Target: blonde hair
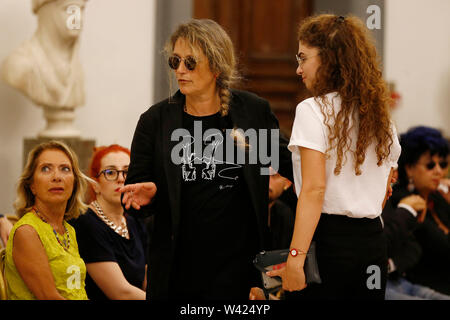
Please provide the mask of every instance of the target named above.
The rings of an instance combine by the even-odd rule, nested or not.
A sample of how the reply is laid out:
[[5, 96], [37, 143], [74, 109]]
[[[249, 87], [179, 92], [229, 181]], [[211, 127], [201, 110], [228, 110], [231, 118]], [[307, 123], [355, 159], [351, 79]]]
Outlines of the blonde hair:
[[207, 19], [193, 19], [186, 23], [179, 25], [166, 44], [164, 50], [167, 58], [172, 54], [176, 42], [180, 37], [188, 42], [193, 52], [199, 49], [202, 50], [203, 54], [207, 57], [211, 71], [218, 74], [216, 81], [216, 85], [219, 91], [220, 103], [220, 112], [222, 116], [227, 116], [229, 109], [229, 105], [231, 98], [230, 88], [236, 84], [240, 79], [237, 70], [237, 63], [234, 51], [234, 46], [229, 36], [223, 28], [213, 20]]
[[18, 182], [16, 199], [14, 205], [17, 215], [21, 217], [32, 209], [35, 202], [35, 197], [30, 188], [37, 165], [37, 158], [46, 150], [59, 150], [65, 153], [69, 159], [71, 163], [74, 176], [74, 186], [72, 194], [67, 203], [65, 212], [64, 219], [68, 220], [76, 218], [87, 209], [87, 205], [83, 202], [83, 198], [90, 179], [82, 173], [79, 166], [77, 156], [67, 145], [62, 142], [53, 140], [51, 141], [42, 143], [36, 146], [29, 152], [26, 165]]

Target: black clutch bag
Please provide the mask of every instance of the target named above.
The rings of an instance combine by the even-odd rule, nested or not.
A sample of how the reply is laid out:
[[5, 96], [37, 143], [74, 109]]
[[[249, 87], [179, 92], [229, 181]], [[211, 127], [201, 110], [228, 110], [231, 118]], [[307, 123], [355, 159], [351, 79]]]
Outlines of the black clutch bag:
[[[282, 285], [281, 278], [279, 277], [270, 277], [266, 275], [267, 271], [275, 270], [281, 268], [287, 260], [289, 253], [289, 249], [281, 249], [283, 250], [263, 251], [256, 256], [253, 262], [255, 267], [261, 272], [262, 279], [265, 293], [267, 297], [269, 293], [273, 293], [279, 291]], [[321, 280], [317, 263], [315, 243], [316, 242], [312, 241], [306, 256], [304, 267], [305, 276], [307, 284], [316, 283], [320, 284]]]

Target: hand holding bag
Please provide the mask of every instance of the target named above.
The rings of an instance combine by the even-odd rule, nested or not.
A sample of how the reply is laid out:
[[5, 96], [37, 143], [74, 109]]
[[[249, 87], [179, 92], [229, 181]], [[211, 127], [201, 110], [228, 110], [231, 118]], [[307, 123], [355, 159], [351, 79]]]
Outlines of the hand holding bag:
[[[287, 260], [289, 253], [289, 249], [281, 249], [283, 250], [263, 251], [256, 256], [253, 262], [256, 268], [261, 272], [265, 293], [267, 298], [268, 293], [272, 293], [277, 291], [282, 287], [281, 277], [270, 277], [266, 275], [267, 271], [275, 270], [281, 268]], [[317, 263], [315, 243], [313, 240], [311, 243], [305, 259], [304, 269], [306, 281], [307, 284], [316, 283], [321, 283], [321, 280]]]

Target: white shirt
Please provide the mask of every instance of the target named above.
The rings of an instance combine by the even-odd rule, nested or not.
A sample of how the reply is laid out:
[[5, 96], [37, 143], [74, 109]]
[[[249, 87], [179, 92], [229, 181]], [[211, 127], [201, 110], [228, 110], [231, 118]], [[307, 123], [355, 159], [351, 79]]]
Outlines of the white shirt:
[[[391, 168], [396, 168], [401, 149], [394, 124], [392, 125], [393, 141], [388, 159], [384, 160], [381, 166], [377, 166], [377, 159], [374, 143], [367, 147], [365, 160], [361, 166], [362, 175], [356, 176], [355, 171], [353, 154], [351, 150], [355, 150], [357, 138], [357, 125], [350, 132], [351, 143], [350, 150], [346, 152], [347, 160], [343, 165], [340, 174], [336, 176], [334, 172], [337, 158], [336, 149], [329, 150], [326, 160], [326, 187], [322, 211], [324, 213], [343, 215], [356, 218], [375, 218], [381, 215], [382, 209], [382, 203], [386, 194], [386, 189]], [[301, 170], [301, 163], [299, 147], [303, 147], [319, 151], [325, 154], [329, 145], [328, 141], [329, 131], [325, 123], [325, 118], [322, 113], [319, 105], [312, 97], [298, 104], [290, 142], [288, 147], [292, 154], [295, 187], [298, 197], [301, 190], [302, 183]], [[341, 99], [335, 91], [326, 95], [332, 106], [332, 110], [328, 107], [327, 112], [332, 112], [336, 115], [341, 107]], [[332, 116], [329, 122], [332, 128], [334, 124]], [[352, 128], [352, 120], [348, 126]]]

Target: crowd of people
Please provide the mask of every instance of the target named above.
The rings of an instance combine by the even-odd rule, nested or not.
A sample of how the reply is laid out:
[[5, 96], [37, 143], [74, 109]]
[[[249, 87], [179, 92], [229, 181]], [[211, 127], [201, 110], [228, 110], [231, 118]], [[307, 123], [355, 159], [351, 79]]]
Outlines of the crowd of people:
[[[14, 225], [0, 217], [0, 236], [6, 246], [5, 273], [8, 299], [26, 299], [221, 300], [264, 299], [261, 273], [252, 265], [255, 255], [263, 250], [290, 249], [286, 263], [266, 274], [271, 277], [278, 276], [282, 279], [283, 299], [450, 299], [450, 280], [447, 270], [450, 263], [450, 181], [448, 177], [449, 143], [437, 129], [416, 126], [399, 137], [389, 111], [389, 94], [367, 29], [358, 18], [325, 14], [303, 19], [298, 30], [297, 73], [313, 97], [298, 103], [290, 141], [281, 134], [273, 136], [263, 133], [278, 132], [278, 122], [266, 100], [252, 93], [234, 89], [239, 80], [233, 44], [227, 33], [215, 21], [194, 19], [177, 27], [165, 46], [168, 64], [180, 90], [146, 110], [138, 121], [130, 149], [117, 145], [95, 147], [87, 174], [80, 171], [76, 154], [60, 141], [43, 142], [31, 151], [18, 184], [15, 208], [19, 219]], [[321, 283], [307, 284], [305, 263], [310, 245], [314, 240]], [[378, 269], [378, 279], [369, 287], [367, 270]], [[270, 161], [254, 150], [262, 145], [270, 152]]]

